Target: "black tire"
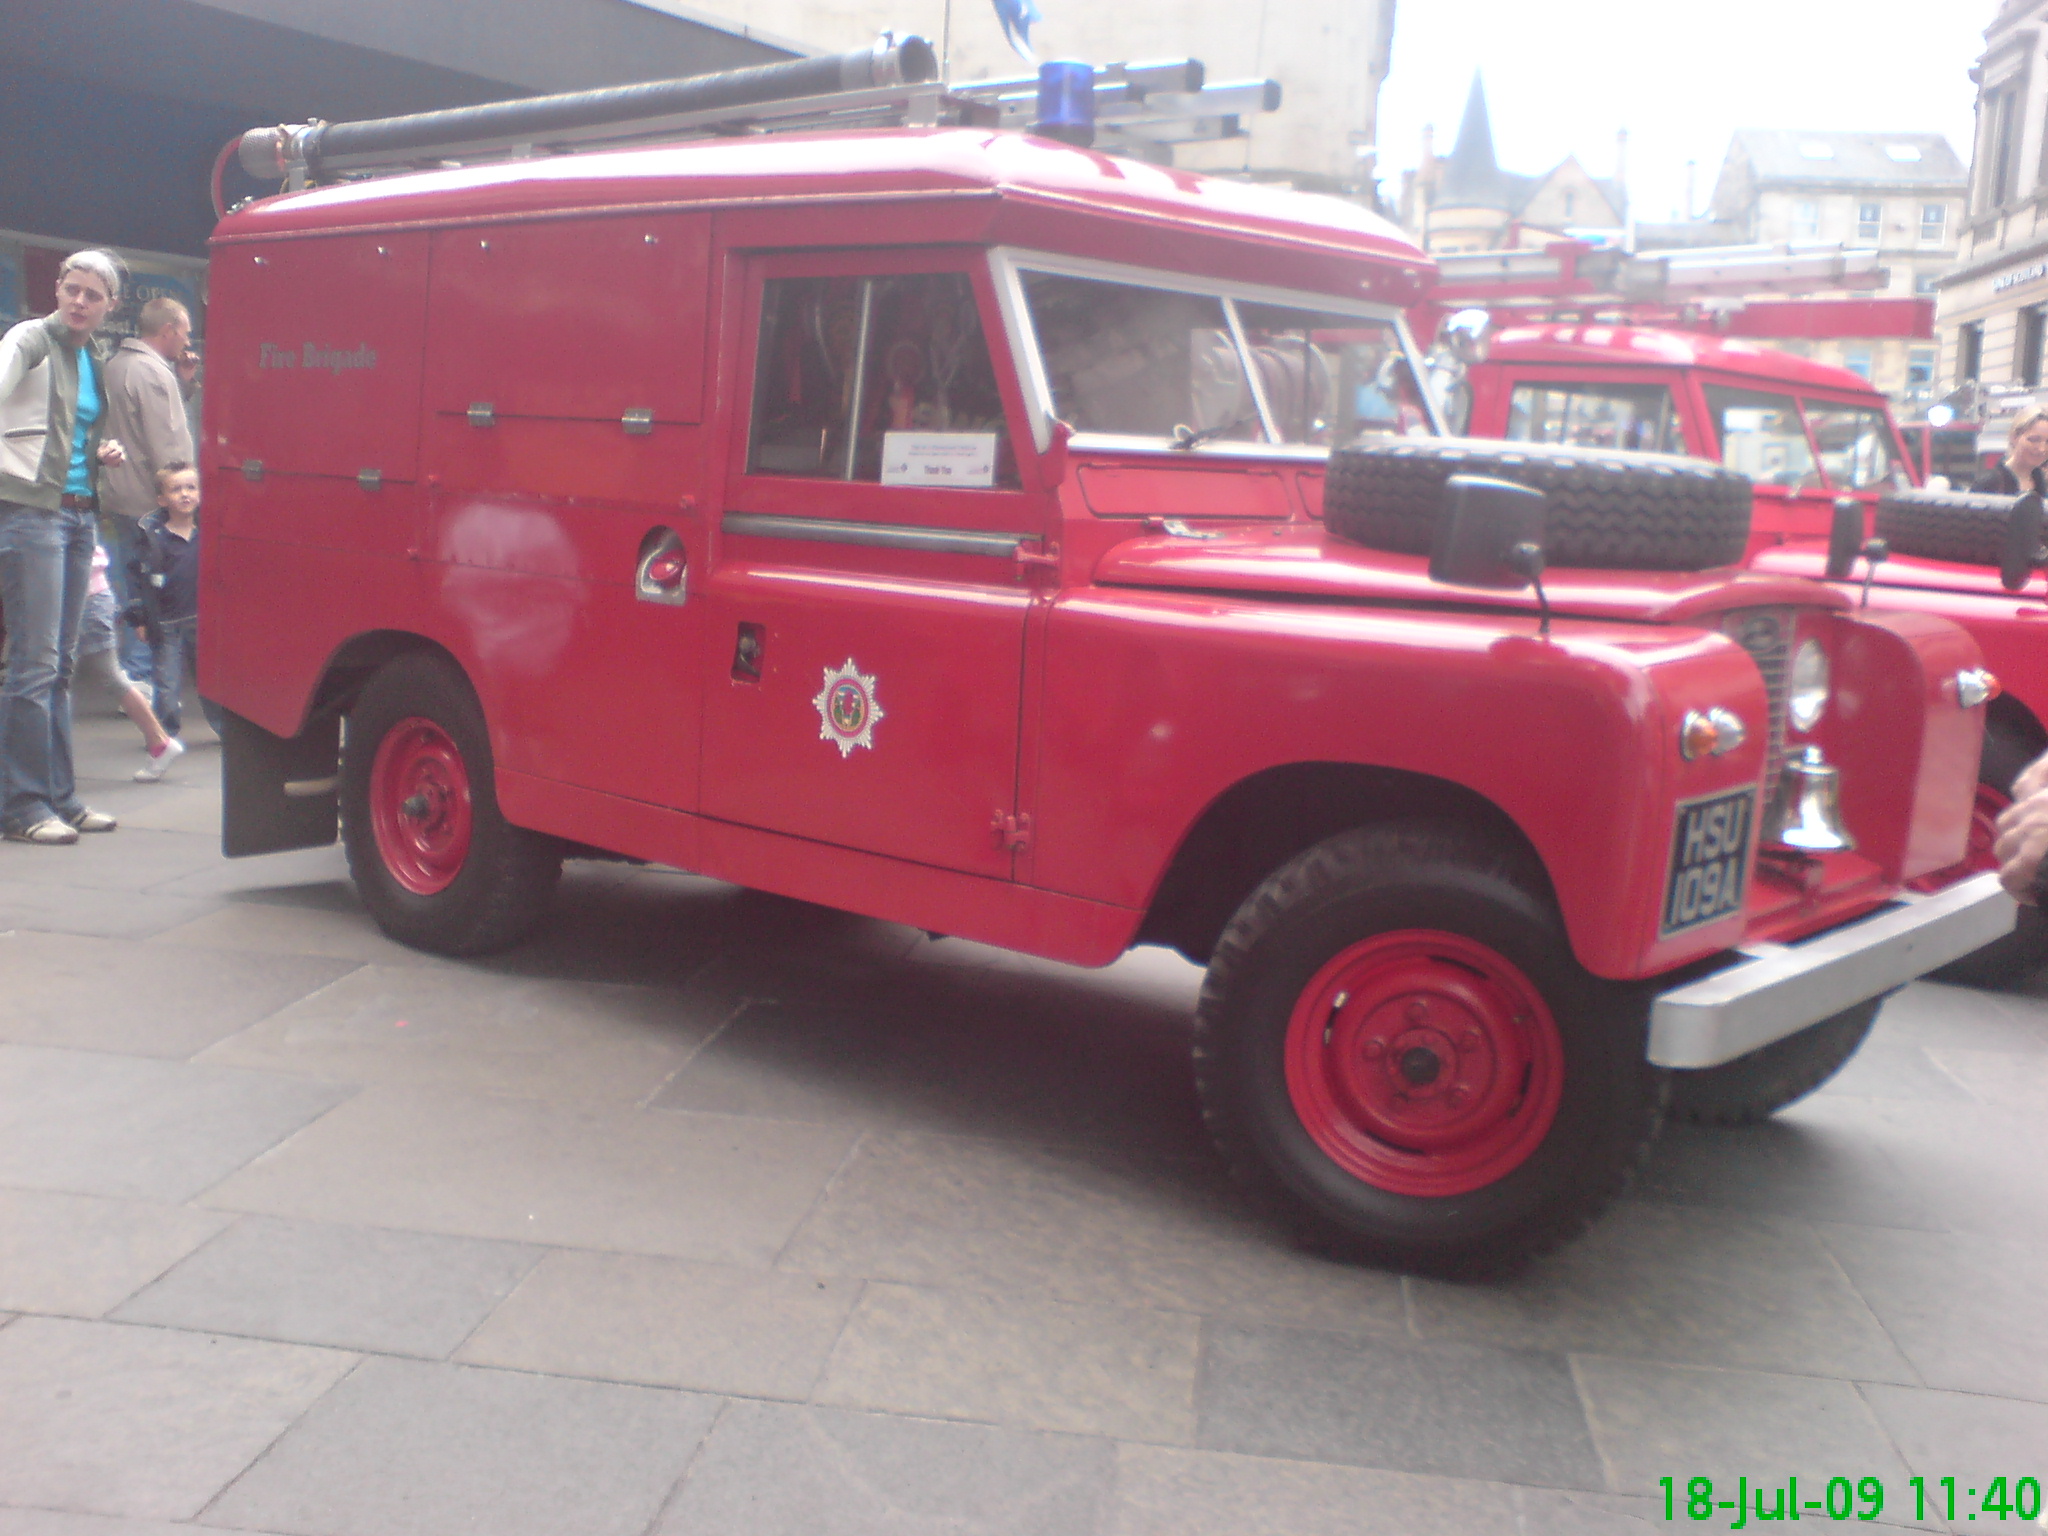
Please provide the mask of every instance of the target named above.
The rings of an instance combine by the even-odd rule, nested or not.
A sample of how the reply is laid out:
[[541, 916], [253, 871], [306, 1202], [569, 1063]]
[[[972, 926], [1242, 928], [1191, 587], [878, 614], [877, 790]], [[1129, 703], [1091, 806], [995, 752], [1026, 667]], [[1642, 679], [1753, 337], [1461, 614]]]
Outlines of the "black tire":
[[[1523, 859], [1453, 825], [1420, 823], [1358, 829], [1325, 841], [1282, 866], [1245, 901], [1226, 928], [1210, 963], [1198, 1007], [1193, 1055], [1204, 1116], [1227, 1163], [1262, 1204], [1319, 1247], [1420, 1272], [1468, 1276], [1503, 1272], [1575, 1235], [1627, 1185], [1663, 1118], [1664, 1074], [1646, 1061], [1647, 992], [1595, 979], [1576, 963], [1538, 872]], [[1397, 1128], [1407, 1142], [1382, 1139], [1370, 1113], [1324, 1115], [1313, 1086], [1327, 1062], [1329, 1076], [1363, 1085], [1352, 1103], [1379, 1098], [1421, 1130]], [[1441, 1027], [1445, 1044], [1422, 1051], [1428, 1082], [1412, 1076], [1415, 1040]], [[1506, 1106], [1493, 1120], [1455, 1119], [1461, 1103]], [[1454, 1139], [1433, 1149], [1419, 1144], [1447, 1127]]]
[[1794, 1034], [1720, 1066], [1671, 1072], [1671, 1117], [1702, 1126], [1735, 1126], [1757, 1122], [1814, 1092], [1840, 1071], [1868, 1036], [1884, 996], [1855, 1005]]
[[[2003, 990], [2018, 984], [2048, 965], [2048, 920], [2037, 906], [2021, 906], [2013, 931], [1930, 973], [1930, 979], [1950, 984]], [[1970, 849], [1957, 873], [1962, 876], [1998, 867], [1990, 851], [1992, 817], [2010, 801], [2017, 776], [2039, 754], [2008, 726], [1995, 719], [1988, 722], [1981, 750], [1977, 800]]]
[[2018, 497], [2008, 495], [1923, 491], [1916, 490], [1884, 496], [1876, 505], [1874, 535], [1888, 543], [1890, 553], [1969, 564], [2000, 566], [2010, 513]]
[[1711, 462], [1679, 456], [1469, 439], [1406, 439], [1332, 452], [1324, 494], [1324, 523], [1336, 536], [1380, 550], [1429, 553], [1448, 477], [1458, 474], [1484, 475], [1519, 483], [1547, 493], [1545, 559], [1553, 566], [1643, 570], [1697, 570], [1735, 564], [1746, 552], [1753, 493], [1747, 478]]
[[[384, 933], [413, 947], [458, 957], [507, 948], [528, 934], [545, 914], [561, 871], [563, 848], [557, 839], [509, 825], [497, 809], [489, 738], [480, 706], [465, 677], [442, 657], [413, 652], [393, 660], [369, 682], [348, 718], [341, 777], [343, 836], [350, 870], [365, 905]], [[410, 750], [419, 753], [404, 801], [394, 802]], [[441, 835], [458, 825], [467, 829], [460, 839]]]

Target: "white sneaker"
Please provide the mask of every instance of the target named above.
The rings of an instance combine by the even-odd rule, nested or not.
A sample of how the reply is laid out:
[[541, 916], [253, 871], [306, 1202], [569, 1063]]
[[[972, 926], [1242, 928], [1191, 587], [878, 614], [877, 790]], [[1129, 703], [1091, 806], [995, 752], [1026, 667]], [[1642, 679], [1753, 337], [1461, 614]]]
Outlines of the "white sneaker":
[[161, 749], [150, 753], [148, 763], [133, 775], [136, 782], [155, 782], [161, 780], [171, 762], [186, 751], [181, 741], [174, 737], [167, 737]]

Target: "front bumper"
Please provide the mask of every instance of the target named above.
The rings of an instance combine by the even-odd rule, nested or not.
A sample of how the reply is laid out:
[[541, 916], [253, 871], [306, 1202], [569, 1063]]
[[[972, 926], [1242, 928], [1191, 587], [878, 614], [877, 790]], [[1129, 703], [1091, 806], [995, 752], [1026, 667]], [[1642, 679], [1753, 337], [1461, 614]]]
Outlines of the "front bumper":
[[2012, 931], [2018, 906], [1988, 871], [1926, 896], [1903, 892], [1895, 904], [1789, 945], [1761, 945], [1741, 950], [1738, 962], [1659, 996], [1652, 1010], [1648, 1056], [1659, 1067], [1694, 1069], [1717, 1066], [1796, 1033], [1854, 1005], [1893, 990]]

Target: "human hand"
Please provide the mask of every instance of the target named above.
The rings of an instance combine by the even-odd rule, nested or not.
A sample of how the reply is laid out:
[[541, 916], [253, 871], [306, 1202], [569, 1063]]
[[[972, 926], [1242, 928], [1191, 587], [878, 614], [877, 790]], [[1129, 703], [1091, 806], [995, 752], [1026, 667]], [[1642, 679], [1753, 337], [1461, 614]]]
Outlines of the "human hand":
[[2044, 857], [2048, 855], [2048, 754], [2026, 767], [2015, 782], [2015, 800], [1997, 817], [1994, 853], [2000, 862], [2000, 882], [2017, 900], [2034, 905], [2039, 900], [2035, 885]]
[[98, 460], [102, 465], [117, 466], [125, 463], [126, 457], [125, 449], [118, 439], [109, 439], [103, 440], [98, 449]]

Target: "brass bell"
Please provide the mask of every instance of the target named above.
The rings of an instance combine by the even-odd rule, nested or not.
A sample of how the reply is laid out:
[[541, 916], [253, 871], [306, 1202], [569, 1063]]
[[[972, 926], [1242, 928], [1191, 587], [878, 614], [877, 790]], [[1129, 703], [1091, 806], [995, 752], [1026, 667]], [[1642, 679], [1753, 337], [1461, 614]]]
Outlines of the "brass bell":
[[1777, 803], [1780, 809], [1779, 824], [1769, 841], [1779, 846], [1813, 854], [1851, 851], [1856, 843], [1840, 820], [1839, 771], [1825, 762], [1818, 747], [1808, 745], [1799, 756], [1789, 759], [1783, 766]]

